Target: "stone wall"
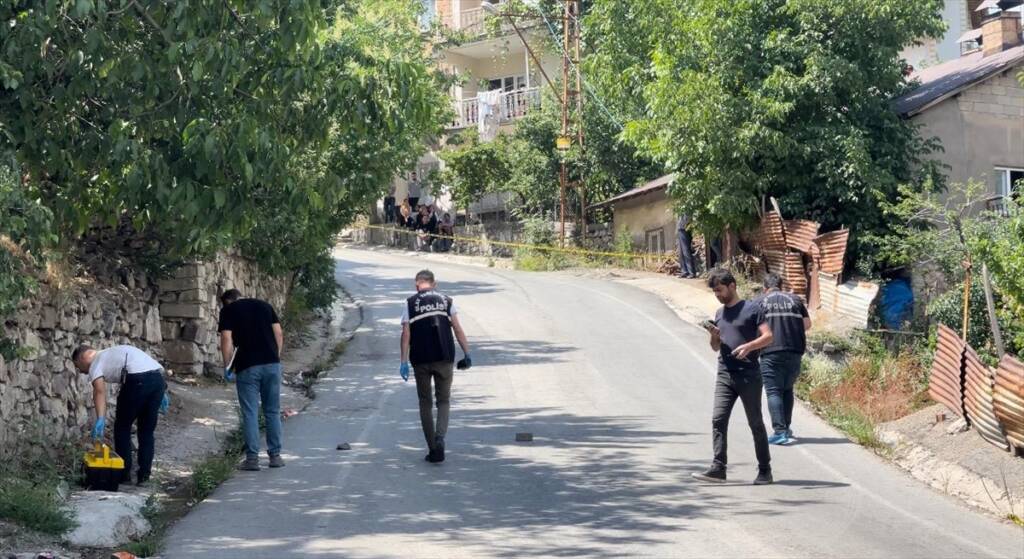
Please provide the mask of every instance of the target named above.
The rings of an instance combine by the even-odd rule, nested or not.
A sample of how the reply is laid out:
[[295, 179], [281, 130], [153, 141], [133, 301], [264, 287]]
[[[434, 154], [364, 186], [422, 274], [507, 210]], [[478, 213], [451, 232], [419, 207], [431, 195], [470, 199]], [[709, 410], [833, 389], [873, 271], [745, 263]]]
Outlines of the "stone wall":
[[252, 297], [269, 301], [279, 313], [283, 312], [290, 286], [291, 277], [269, 277], [261, 273], [254, 263], [236, 256], [222, 255], [211, 262], [185, 265], [179, 268], [173, 277], [159, 281], [161, 330], [166, 366], [178, 374], [220, 374], [222, 362], [220, 355], [217, 328], [220, 307], [219, 295], [228, 289], [235, 288], [242, 292], [243, 297]]
[[2, 324], [2, 335], [18, 344], [16, 359], [6, 361], [0, 356], [0, 448], [9, 450], [29, 439], [29, 431], [48, 440], [81, 435], [91, 422], [91, 390], [84, 376], [74, 369], [70, 356], [75, 347], [85, 342], [99, 349], [126, 343], [147, 351], [177, 375], [198, 374], [220, 365], [216, 336], [216, 323], [219, 310], [217, 294], [233, 286], [248, 296], [264, 298], [281, 311], [289, 291], [290, 278], [267, 278], [251, 263], [236, 256], [223, 255], [208, 263], [184, 265], [173, 278], [152, 282], [142, 274], [122, 268], [101, 275], [104, 279], [82, 278], [43, 281], [34, 297], [22, 302], [19, 310]]
[[5, 336], [19, 345], [17, 358], [6, 363], [0, 357], [0, 447], [8, 449], [25, 440], [27, 433], [47, 438], [77, 435], [90, 423], [91, 391], [85, 376], [75, 371], [70, 356], [76, 346], [85, 343], [99, 348], [121, 344], [133, 344], [151, 353], [158, 358], [162, 357], [160, 322], [157, 307], [157, 288], [139, 276], [140, 282], [132, 285], [100, 286], [84, 280], [60, 287], [43, 283], [34, 297], [23, 302], [18, 312], [7, 320], [3, 328]]

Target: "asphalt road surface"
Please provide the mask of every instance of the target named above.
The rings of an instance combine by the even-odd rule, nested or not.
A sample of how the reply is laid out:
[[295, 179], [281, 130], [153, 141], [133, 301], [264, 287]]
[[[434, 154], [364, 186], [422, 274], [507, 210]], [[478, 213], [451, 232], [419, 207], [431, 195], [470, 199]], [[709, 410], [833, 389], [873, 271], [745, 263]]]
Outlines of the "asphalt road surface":
[[[845, 438], [801, 408], [793, 421], [799, 445], [772, 449], [776, 484], [756, 487], [751, 436], [738, 403], [730, 427], [730, 484], [719, 486], [698, 484], [689, 475], [707, 466], [711, 457], [710, 420], [715, 359], [700, 328], [683, 322], [655, 296], [624, 285], [557, 274], [523, 273], [429, 262], [443, 291], [456, 299], [471, 344], [474, 368], [456, 373], [447, 461], [441, 465], [426, 464], [413, 381], [405, 384], [398, 375], [401, 301], [413, 292], [413, 274], [428, 263], [417, 257], [347, 249], [338, 252], [338, 280], [365, 304], [365, 323], [340, 364], [317, 388], [318, 397], [306, 412], [284, 423], [285, 469], [239, 473], [170, 530], [164, 558], [409, 557], [810, 557], [891, 558], [1024, 557], [1024, 531], [970, 510], [920, 484]], [[532, 432], [533, 442], [515, 442], [517, 432]], [[341, 442], [352, 443], [351, 451], [335, 450]]]

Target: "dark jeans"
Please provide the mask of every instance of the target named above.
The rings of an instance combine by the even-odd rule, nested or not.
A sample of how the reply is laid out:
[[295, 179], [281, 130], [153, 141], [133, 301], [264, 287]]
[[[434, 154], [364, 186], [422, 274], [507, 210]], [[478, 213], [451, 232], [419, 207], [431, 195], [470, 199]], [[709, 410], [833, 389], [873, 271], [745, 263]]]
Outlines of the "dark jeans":
[[161, 370], [127, 375], [118, 395], [114, 431], [115, 452], [125, 461], [124, 482], [130, 481], [132, 466], [132, 454], [131, 435], [132, 425], [137, 422], [138, 454], [138, 481], [144, 481], [149, 479], [155, 452], [155, 435], [160, 405], [166, 389], [166, 385]]
[[[413, 365], [418, 396], [421, 424], [428, 448], [434, 449], [436, 437], [445, 437], [449, 422], [451, 389], [454, 371], [454, 364], [449, 361]], [[432, 382], [438, 411], [436, 425], [433, 417]]]
[[692, 251], [692, 237], [688, 231], [680, 230], [678, 234], [679, 258], [680, 274], [696, 275], [696, 267]]
[[770, 466], [770, 456], [766, 430], [762, 417], [761, 406], [762, 378], [757, 368], [744, 371], [731, 371], [719, 370], [716, 381], [712, 424], [714, 463], [716, 467], [724, 468], [727, 464], [727, 436], [730, 416], [737, 398], [741, 400], [754, 441], [755, 450], [759, 467], [766, 468]]
[[785, 351], [762, 354], [760, 360], [761, 370], [770, 414], [774, 431], [778, 433], [788, 430], [791, 426], [794, 403], [794, 387], [800, 373], [802, 353]]

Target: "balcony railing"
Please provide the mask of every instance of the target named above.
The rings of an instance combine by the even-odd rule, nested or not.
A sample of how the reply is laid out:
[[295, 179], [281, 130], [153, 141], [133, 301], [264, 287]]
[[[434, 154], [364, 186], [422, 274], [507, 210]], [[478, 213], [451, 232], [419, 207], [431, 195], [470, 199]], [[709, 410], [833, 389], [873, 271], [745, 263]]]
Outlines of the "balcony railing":
[[[539, 87], [524, 89], [502, 93], [498, 103], [499, 123], [506, 123], [524, 116], [528, 113], [539, 108], [541, 101], [541, 95]], [[455, 101], [456, 119], [451, 123], [450, 128], [464, 128], [478, 125], [480, 118], [480, 105], [479, 96], [473, 98]]]
[[464, 31], [472, 35], [482, 34], [484, 30], [485, 13], [482, 8], [477, 8], [462, 11], [460, 15], [460, 22], [459, 29]]
[[456, 18], [456, 14], [445, 14], [437, 17], [437, 19], [443, 26], [453, 30], [458, 30], [466, 32], [472, 36], [484, 34], [485, 28], [484, 21], [485, 23], [486, 14], [481, 7], [460, 12]]
[[1008, 217], [1020, 206], [1015, 203], [1014, 200], [1008, 197], [1000, 195], [989, 198], [986, 201], [986, 210], [997, 216], [1004, 217]]

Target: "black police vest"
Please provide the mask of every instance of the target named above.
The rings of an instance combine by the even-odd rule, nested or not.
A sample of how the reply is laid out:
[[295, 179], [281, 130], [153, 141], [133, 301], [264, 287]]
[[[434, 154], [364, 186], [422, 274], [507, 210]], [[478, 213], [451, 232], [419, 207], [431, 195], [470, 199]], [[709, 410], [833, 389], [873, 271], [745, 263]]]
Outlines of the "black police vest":
[[440, 362], [455, 362], [455, 343], [450, 316], [452, 299], [433, 291], [424, 291], [407, 299], [410, 334], [410, 361], [413, 365]]

